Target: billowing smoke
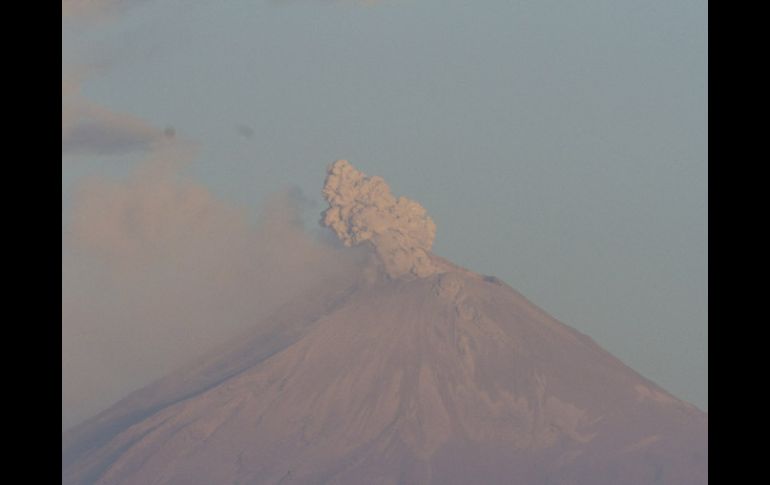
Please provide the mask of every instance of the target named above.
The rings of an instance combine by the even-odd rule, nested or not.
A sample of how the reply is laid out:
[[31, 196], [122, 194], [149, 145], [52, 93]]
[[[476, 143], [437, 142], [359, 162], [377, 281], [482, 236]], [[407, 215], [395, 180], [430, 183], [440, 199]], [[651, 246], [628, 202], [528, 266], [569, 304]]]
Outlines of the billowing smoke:
[[329, 234], [324, 239], [321, 227], [312, 232], [302, 226], [302, 213], [314, 208], [297, 190], [284, 191], [268, 199], [259, 217], [250, 216], [252, 211], [224, 200], [184, 172], [191, 152], [177, 140], [168, 140], [166, 148], [158, 149], [129, 176], [121, 179], [98, 177], [83, 180], [75, 192], [67, 225], [63, 231], [62, 286], [62, 419], [65, 429], [97, 413], [133, 390], [167, 374], [245, 332], [261, 332], [260, 327], [279, 305], [314, 292], [319, 285], [346, 288], [358, 273], [363, 251], [346, 248]]
[[423, 277], [436, 273], [437, 268], [429, 255], [435, 235], [435, 224], [420, 204], [404, 197], [395, 198], [384, 180], [379, 177], [368, 177], [345, 160], [338, 160], [329, 167], [323, 193], [330, 207], [324, 212], [322, 223], [332, 229], [347, 247], [367, 242], [373, 245], [388, 274], [392, 279], [408, 275]]

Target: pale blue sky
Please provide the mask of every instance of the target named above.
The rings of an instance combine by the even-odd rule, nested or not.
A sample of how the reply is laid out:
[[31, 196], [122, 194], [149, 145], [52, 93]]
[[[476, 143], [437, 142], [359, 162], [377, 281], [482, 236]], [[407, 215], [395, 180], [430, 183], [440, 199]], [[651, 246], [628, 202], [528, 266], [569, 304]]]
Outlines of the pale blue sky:
[[[288, 185], [298, 186], [323, 209], [319, 192], [327, 164], [343, 157], [368, 174], [383, 176], [396, 193], [422, 202], [438, 226], [434, 252], [474, 271], [499, 276], [555, 317], [585, 333], [635, 369], [683, 399], [707, 409], [707, 2], [687, 0], [634, 0], [535, 1], [383, 0], [373, 5], [319, 0], [196, 2], [142, 1], [109, 19], [63, 29], [63, 60], [66, 66], [92, 66], [81, 92], [90, 99], [117, 112], [132, 114], [161, 129], [167, 126], [201, 146], [190, 172], [219, 195], [257, 208], [266, 196]], [[133, 153], [117, 156], [63, 156], [64, 207], [72, 185], [85, 174], [126, 172], [142, 155]]]

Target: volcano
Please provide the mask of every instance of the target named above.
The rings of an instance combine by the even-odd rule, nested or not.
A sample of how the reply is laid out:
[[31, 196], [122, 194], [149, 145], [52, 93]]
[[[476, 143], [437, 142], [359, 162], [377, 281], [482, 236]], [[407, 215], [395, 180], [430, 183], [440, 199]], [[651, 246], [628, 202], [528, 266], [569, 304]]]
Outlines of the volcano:
[[705, 484], [708, 480], [707, 414], [676, 398], [622, 363], [586, 336], [552, 318], [502, 281], [461, 268], [430, 252], [435, 226], [420, 205], [407, 199], [393, 197], [382, 179], [366, 177], [345, 161], [337, 161], [329, 170], [324, 193], [330, 206], [322, 219], [346, 245], [361, 245], [369, 253], [358, 274], [331, 280], [278, 310], [269, 321], [183, 369], [129, 395], [114, 406], [63, 434], [63, 484], [469, 484], [578, 485]]

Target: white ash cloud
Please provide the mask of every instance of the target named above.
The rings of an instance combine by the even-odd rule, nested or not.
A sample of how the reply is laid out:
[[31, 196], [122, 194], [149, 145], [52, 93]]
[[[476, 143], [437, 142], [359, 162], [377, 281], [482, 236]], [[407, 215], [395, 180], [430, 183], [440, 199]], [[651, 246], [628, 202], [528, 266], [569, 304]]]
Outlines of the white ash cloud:
[[436, 226], [420, 204], [405, 197], [397, 198], [391, 194], [390, 188], [380, 176], [368, 177], [345, 160], [338, 160], [329, 167], [323, 193], [330, 207], [323, 213], [322, 223], [331, 228], [346, 246], [358, 245], [367, 242], [371, 243], [390, 277], [395, 278], [407, 275], [425, 277], [439, 270], [429, 255], [435, 236]]

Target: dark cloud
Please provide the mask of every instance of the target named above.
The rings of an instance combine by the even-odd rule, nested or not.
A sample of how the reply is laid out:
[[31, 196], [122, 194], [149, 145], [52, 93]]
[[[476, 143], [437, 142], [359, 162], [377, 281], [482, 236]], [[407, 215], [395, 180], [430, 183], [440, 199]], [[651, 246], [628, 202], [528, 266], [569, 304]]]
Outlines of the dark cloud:
[[121, 154], [138, 150], [146, 150], [164, 137], [164, 132], [154, 127], [141, 118], [128, 114], [114, 111], [84, 97], [80, 91], [80, 85], [86, 73], [70, 69], [62, 74], [62, 155], [108, 155]]
[[149, 149], [152, 144], [158, 140], [158, 134], [155, 130], [145, 129], [141, 126], [132, 126], [131, 124], [107, 123], [102, 120], [92, 120], [75, 124], [66, 136], [62, 136], [62, 155], [111, 155], [122, 154], [134, 151]]

